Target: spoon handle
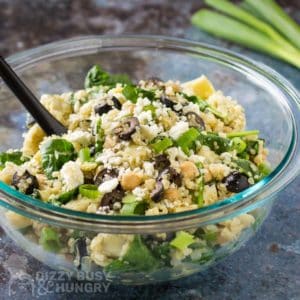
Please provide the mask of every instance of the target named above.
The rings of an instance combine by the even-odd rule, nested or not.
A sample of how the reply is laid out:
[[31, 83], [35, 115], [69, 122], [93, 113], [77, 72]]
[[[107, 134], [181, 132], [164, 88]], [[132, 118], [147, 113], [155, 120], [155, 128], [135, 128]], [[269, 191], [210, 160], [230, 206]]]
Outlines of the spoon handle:
[[0, 75], [3, 80], [15, 95], [40, 126], [44, 130], [47, 135], [53, 135], [51, 134], [61, 135], [67, 132], [67, 129], [55, 118], [51, 115], [34, 95], [31, 91], [17, 75], [1, 55], [0, 56]]

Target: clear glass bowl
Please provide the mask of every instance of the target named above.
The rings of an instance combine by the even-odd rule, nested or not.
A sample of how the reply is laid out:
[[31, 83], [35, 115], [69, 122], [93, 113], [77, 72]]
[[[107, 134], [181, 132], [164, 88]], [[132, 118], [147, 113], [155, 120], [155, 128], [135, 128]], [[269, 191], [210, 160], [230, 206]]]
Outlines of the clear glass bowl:
[[[235, 251], [251, 237], [266, 217], [278, 192], [299, 174], [299, 133], [300, 123], [299, 96], [289, 82], [268, 67], [222, 49], [194, 42], [178, 39], [150, 36], [123, 36], [119, 37], [99, 36], [88, 36], [49, 44], [11, 56], [7, 59], [23, 80], [27, 83], [38, 97], [43, 93], [61, 93], [82, 88], [85, 75], [88, 69], [96, 63], [112, 73], [125, 73], [135, 80], [143, 79], [155, 76], [166, 80], [171, 79], [185, 82], [205, 73], [212, 81], [216, 88], [238, 100], [245, 108], [248, 128], [260, 129], [261, 136], [265, 138], [270, 153], [268, 158], [272, 166], [272, 173], [250, 188], [234, 196], [204, 208], [175, 214], [146, 217], [109, 216], [83, 213], [52, 206], [24, 195], [0, 182], [0, 224], [14, 241], [38, 259], [54, 268], [72, 272], [75, 277], [78, 272], [102, 271], [113, 283], [132, 284], [143, 284], [180, 278], [201, 271]], [[0, 118], [0, 151], [21, 147], [26, 116], [26, 112], [1, 81], [0, 98], [1, 103]], [[107, 268], [94, 263], [104, 258], [95, 257], [90, 244], [98, 234], [100, 241], [94, 243], [107, 262], [115, 258], [110, 251], [111, 245], [109, 241], [115, 239], [120, 240], [120, 234], [124, 234], [127, 240], [134, 240], [145, 259], [141, 264], [139, 254], [135, 254], [128, 258], [127, 267]], [[59, 234], [60, 251], [56, 253], [49, 252], [39, 244], [40, 232], [45, 228], [55, 228]], [[168, 243], [180, 230], [197, 235], [197, 242], [178, 254]], [[253, 222], [245, 222], [244, 214], [254, 216]]]

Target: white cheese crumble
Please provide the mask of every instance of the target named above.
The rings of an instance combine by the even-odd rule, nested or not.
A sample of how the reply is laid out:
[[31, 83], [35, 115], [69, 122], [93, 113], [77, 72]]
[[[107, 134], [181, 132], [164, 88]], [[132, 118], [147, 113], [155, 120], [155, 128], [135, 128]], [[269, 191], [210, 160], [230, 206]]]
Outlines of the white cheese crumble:
[[189, 127], [188, 123], [183, 121], [180, 121], [172, 127], [171, 128], [169, 131], [169, 134], [172, 139], [176, 140], [185, 132], [189, 129]]
[[141, 124], [143, 124], [148, 123], [152, 121], [152, 115], [151, 111], [142, 111], [140, 114], [136, 115], [136, 116]]
[[145, 174], [150, 177], [153, 177], [154, 173], [155, 172], [153, 163], [149, 162], [145, 161], [147, 162], [144, 162], [143, 167], [145, 171]]
[[137, 200], [141, 200], [145, 197], [146, 193], [145, 194], [145, 189], [144, 189], [140, 187], [136, 187], [136, 188], [132, 190], [132, 193], [135, 197], [136, 195]]
[[98, 190], [102, 193], [108, 193], [112, 191], [118, 186], [119, 182], [117, 178], [112, 178], [114, 179], [108, 180], [106, 181], [101, 184], [98, 188]]
[[79, 165], [75, 162], [74, 161], [70, 161], [66, 163], [65, 163], [62, 168], [60, 172], [60, 174], [63, 180], [65, 186], [65, 190], [70, 190], [74, 189], [80, 185], [84, 183], [84, 176], [81, 170]]
[[71, 142], [80, 143], [78, 144], [84, 145], [88, 145], [90, 143], [92, 136], [89, 132], [84, 131], [80, 130], [79, 130], [72, 132], [67, 135], [67, 139]]

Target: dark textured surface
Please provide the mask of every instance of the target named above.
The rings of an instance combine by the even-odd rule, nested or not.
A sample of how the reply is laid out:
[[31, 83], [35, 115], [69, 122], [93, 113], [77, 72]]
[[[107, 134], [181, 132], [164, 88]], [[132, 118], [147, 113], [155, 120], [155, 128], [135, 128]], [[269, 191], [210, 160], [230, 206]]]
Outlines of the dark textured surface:
[[[40, 293], [41, 299], [119, 299], [273, 299], [300, 299], [300, 206], [299, 202], [300, 186], [300, 177], [280, 194], [269, 217], [255, 237], [250, 240], [246, 246], [232, 256], [205, 272], [177, 281], [153, 286], [139, 287], [109, 287], [108, 292], [94, 295], [89, 291], [86, 295], [66, 293], [55, 294], [51, 293]], [[157, 0], [143, 1], [134, 0], [128, 1], [87, 0], [83, 1], [62, 1], [0, 0], [0, 52], [6, 55], [44, 43], [68, 37], [87, 34], [147, 33], [186, 37], [194, 40], [221, 45], [250, 56], [257, 60], [262, 61], [276, 69], [290, 80], [300, 89], [299, 71], [292, 67], [271, 58], [245, 50], [222, 41], [218, 41], [189, 26], [189, 15], [201, 6], [201, 1], [161, 1]], [[23, 273], [35, 278], [37, 272], [49, 272], [49, 269], [41, 264], [14, 244], [0, 229], [0, 299], [8, 299], [11, 274]], [[31, 291], [21, 285], [12, 286], [13, 295], [10, 299], [32, 299]], [[300, 22], [299, 1], [281, 1], [286, 6], [287, 10]]]

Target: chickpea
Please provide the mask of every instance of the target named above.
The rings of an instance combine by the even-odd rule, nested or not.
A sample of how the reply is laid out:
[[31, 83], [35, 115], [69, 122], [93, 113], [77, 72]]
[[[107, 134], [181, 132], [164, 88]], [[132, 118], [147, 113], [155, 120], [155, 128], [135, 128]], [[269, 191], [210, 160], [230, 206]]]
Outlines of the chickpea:
[[165, 198], [171, 201], [175, 201], [179, 199], [180, 199], [180, 194], [177, 188], [170, 188], [166, 190], [165, 190], [164, 194], [164, 198]]
[[128, 173], [123, 175], [121, 181], [121, 185], [124, 190], [132, 190], [136, 187], [142, 183], [142, 177], [139, 175], [132, 172], [130, 172]]
[[199, 175], [199, 171], [195, 164], [194, 163], [189, 161], [185, 161], [180, 165], [181, 171], [183, 176], [189, 179], [193, 179]]

